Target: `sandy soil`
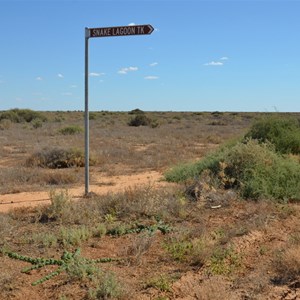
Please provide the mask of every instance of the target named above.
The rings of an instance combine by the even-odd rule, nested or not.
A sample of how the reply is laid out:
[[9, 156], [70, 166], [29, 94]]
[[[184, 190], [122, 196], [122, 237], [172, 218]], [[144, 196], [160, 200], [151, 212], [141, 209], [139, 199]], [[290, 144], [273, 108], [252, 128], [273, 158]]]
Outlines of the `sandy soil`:
[[[111, 193], [122, 192], [126, 189], [144, 185], [152, 185], [156, 187], [163, 186], [168, 183], [161, 181], [162, 175], [158, 172], [154, 171], [151, 171], [138, 174], [104, 177], [93, 178], [94, 184], [90, 184], [90, 192], [98, 194], [104, 194]], [[50, 203], [49, 194], [46, 190], [41, 192], [23, 192], [14, 194], [10, 194], [0, 195], [0, 212], [7, 212], [13, 208], [31, 206], [37, 206], [37, 205]], [[76, 187], [68, 189], [69, 194], [75, 199], [83, 198], [85, 191], [85, 187], [83, 186], [81, 187]]]

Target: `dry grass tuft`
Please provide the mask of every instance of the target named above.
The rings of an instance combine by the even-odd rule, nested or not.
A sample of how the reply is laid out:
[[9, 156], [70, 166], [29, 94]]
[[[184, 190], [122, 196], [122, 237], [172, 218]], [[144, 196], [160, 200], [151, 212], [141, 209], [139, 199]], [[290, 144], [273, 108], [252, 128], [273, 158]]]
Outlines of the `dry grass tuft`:
[[226, 299], [235, 300], [241, 299], [238, 295], [233, 292], [235, 291], [230, 290], [230, 286], [227, 280], [226, 280], [221, 276], [213, 276], [200, 285], [196, 293], [196, 299], [203, 300], [222, 300]]
[[274, 260], [273, 261], [273, 267], [276, 273], [276, 277], [275, 281], [281, 283], [291, 282], [297, 279], [299, 279], [300, 273], [300, 244], [295, 244], [286, 249], [281, 252], [277, 253]]

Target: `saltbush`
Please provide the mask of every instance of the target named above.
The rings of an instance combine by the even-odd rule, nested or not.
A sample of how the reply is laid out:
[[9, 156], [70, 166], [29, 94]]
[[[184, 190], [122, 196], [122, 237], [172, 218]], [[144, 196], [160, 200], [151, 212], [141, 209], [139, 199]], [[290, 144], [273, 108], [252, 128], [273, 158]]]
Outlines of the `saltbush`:
[[249, 132], [245, 135], [245, 139], [256, 139], [263, 143], [268, 141], [275, 145], [276, 152], [277, 151], [285, 154], [289, 153], [296, 154], [300, 154], [300, 123], [296, 118], [288, 117], [272, 116], [268, 116], [256, 122], [251, 128]]
[[223, 156], [228, 150], [233, 145], [229, 144], [222, 147], [216, 151], [208, 155], [201, 160], [195, 162], [191, 162], [177, 165], [170, 169], [171, 170], [166, 171], [164, 175], [166, 180], [172, 182], [183, 182], [187, 181], [191, 179], [197, 179], [202, 172], [207, 169], [217, 171], [219, 167], [219, 163]]
[[3, 119], [9, 120], [14, 123], [32, 122], [34, 120], [38, 119], [44, 122], [47, 120], [46, 115], [45, 117], [42, 113], [38, 112], [28, 109], [19, 109], [15, 108], [10, 110], [4, 111], [0, 113], [0, 120], [5, 120]]
[[146, 115], [142, 114], [138, 114], [129, 121], [128, 124], [130, 126], [138, 127], [139, 126], [146, 126], [151, 125], [151, 119], [149, 119]]
[[228, 151], [224, 156], [220, 164], [219, 172], [214, 175], [219, 177], [226, 188], [235, 188], [239, 190], [242, 197], [255, 199], [264, 198], [270, 198], [279, 200], [296, 199], [300, 199], [300, 165], [293, 160], [276, 153], [272, 145], [264, 143], [259, 144], [256, 140], [251, 140], [246, 143], [239, 143]]
[[256, 140], [249, 140], [246, 142], [239, 142], [234, 145], [230, 145], [219, 150], [196, 163], [177, 167], [167, 172], [165, 176], [168, 181], [174, 181], [178, 182], [192, 179], [199, 180], [201, 173], [205, 170], [209, 171], [211, 177], [218, 187], [229, 188], [237, 190], [244, 199], [255, 199], [266, 198], [278, 200], [300, 199], [300, 166], [296, 161], [275, 152], [273, 144], [267, 143], [261, 143]]
[[128, 114], [133, 115], [145, 114], [144, 113], [144, 111], [137, 108], [136, 109], [129, 111]]

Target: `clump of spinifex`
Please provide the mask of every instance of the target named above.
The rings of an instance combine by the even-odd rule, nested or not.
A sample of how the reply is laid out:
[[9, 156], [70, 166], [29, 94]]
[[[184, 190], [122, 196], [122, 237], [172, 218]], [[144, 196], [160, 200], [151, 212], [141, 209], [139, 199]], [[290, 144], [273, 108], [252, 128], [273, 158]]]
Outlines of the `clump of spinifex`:
[[32, 266], [24, 268], [21, 272], [27, 274], [31, 271], [50, 265], [59, 266], [56, 270], [52, 272], [38, 280], [32, 283], [33, 286], [39, 285], [63, 272], [65, 272], [73, 277], [82, 278], [86, 276], [93, 276], [94, 266], [97, 263], [105, 263], [115, 261], [119, 261], [119, 258], [107, 258], [91, 259], [85, 258], [80, 256], [80, 250], [79, 248], [72, 252], [64, 251], [60, 259], [56, 259], [50, 258], [51, 259], [41, 258], [33, 258], [28, 256], [24, 256], [17, 253], [0, 249], [0, 253], [1, 252], [11, 258], [27, 262], [32, 264]]

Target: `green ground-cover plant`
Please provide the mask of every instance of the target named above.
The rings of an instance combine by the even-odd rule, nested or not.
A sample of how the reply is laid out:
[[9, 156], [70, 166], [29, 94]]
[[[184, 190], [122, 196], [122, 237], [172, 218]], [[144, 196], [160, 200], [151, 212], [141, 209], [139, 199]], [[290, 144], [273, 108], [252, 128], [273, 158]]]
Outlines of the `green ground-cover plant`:
[[77, 125], [69, 125], [71, 126], [67, 126], [60, 129], [59, 132], [60, 133], [64, 135], [73, 135], [83, 132], [83, 128], [81, 126]]
[[64, 251], [60, 259], [56, 259], [50, 258], [51, 259], [41, 258], [33, 258], [28, 256], [24, 256], [19, 254], [15, 252], [0, 249], [0, 252], [9, 257], [13, 259], [20, 260], [32, 264], [32, 267], [27, 267], [22, 270], [22, 273], [29, 273], [34, 270], [42, 268], [50, 265], [55, 266], [59, 267], [54, 271], [31, 284], [34, 286], [41, 284], [48, 280], [49, 280], [63, 272], [66, 272], [71, 278], [80, 279], [93, 275], [93, 272], [95, 272], [95, 263], [104, 263], [121, 260], [117, 258], [110, 258], [88, 259], [80, 256], [80, 250], [79, 248], [72, 252]]
[[250, 138], [259, 140], [261, 142], [270, 142], [275, 146], [275, 150], [281, 153], [288, 154], [288, 153], [299, 154], [300, 152], [300, 120], [293, 117], [271, 115], [263, 118], [254, 123], [249, 131], [245, 136], [245, 140]]
[[188, 263], [189, 265], [200, 266], [204, 265], [204, 264], [210, 256], [215, 243], [210, 236], [206, 234], [205, 230], [199, 230], [199, 228], [191, 230], [187, 229], [183, 230], [181, 227], [181, 229], [173, 231], [171, 235], [167, 236], [164, 241], [162, 246], [173, 260], [183, 263]]
[[79, 226], [75, 228], [70, 228], [62, 227], [60, 231], [60, 240], [62, 244], [65, 248], [72, 246], [79, 246], [84, 242], [91, 238], [92, 234], [91, 229], [85, 226]]
[[126, 226], [120, 226], [107, 230], [106, 234], [111, 235], [120, 235], [136, 233], [147, 232], [150, 234], [156, 233], [154, 232], [159, 231], [164, 234], [168, 233], [172, 230], [170, 226], [162, 222], [158, 222], [157, 224], [152, 225], [136, 224], [132, 227], [126, 228]]
[[241, 265], [241, 256], [234, 251], [231, 247], [224, 248], [220, 247], [217, 247], [211, 256], [209, 262], [209, 272], [214, 275], [229, 275], [233, 273], [234, 271], [238, 270]]
[[117, 279], [114, 273], [110, 272], [103, 272], [98, 275], [99, 276], [94, 276], [92, 279], [92, 283], [94, 286], [93, 288], [89, 288], [87, 296], [89, 300], [104, 299], [120, 299], [118, 298], [124, 299], [124, 292], [122, 287], [120, 283]]
[[53, 248], [57, 247], [58, 243], [58, 239], [57, 235], [51, 232], [38, 232], [40, 233], [35, 233], [30, 235], [30, 237], [29, 242], [34, 244], [35, 245], [39, 245], [39, 247], [41, 246], [45, 248]]
[[157, 289], [163, 292], [170, 292], [171, 290], [173, 281], [171, 277], [167, 274], [161, 274], [158, 276], [154, 276], [156, 277], [151, 278], [146, 282], [145, 287], [146, 288], [152, 287]]

